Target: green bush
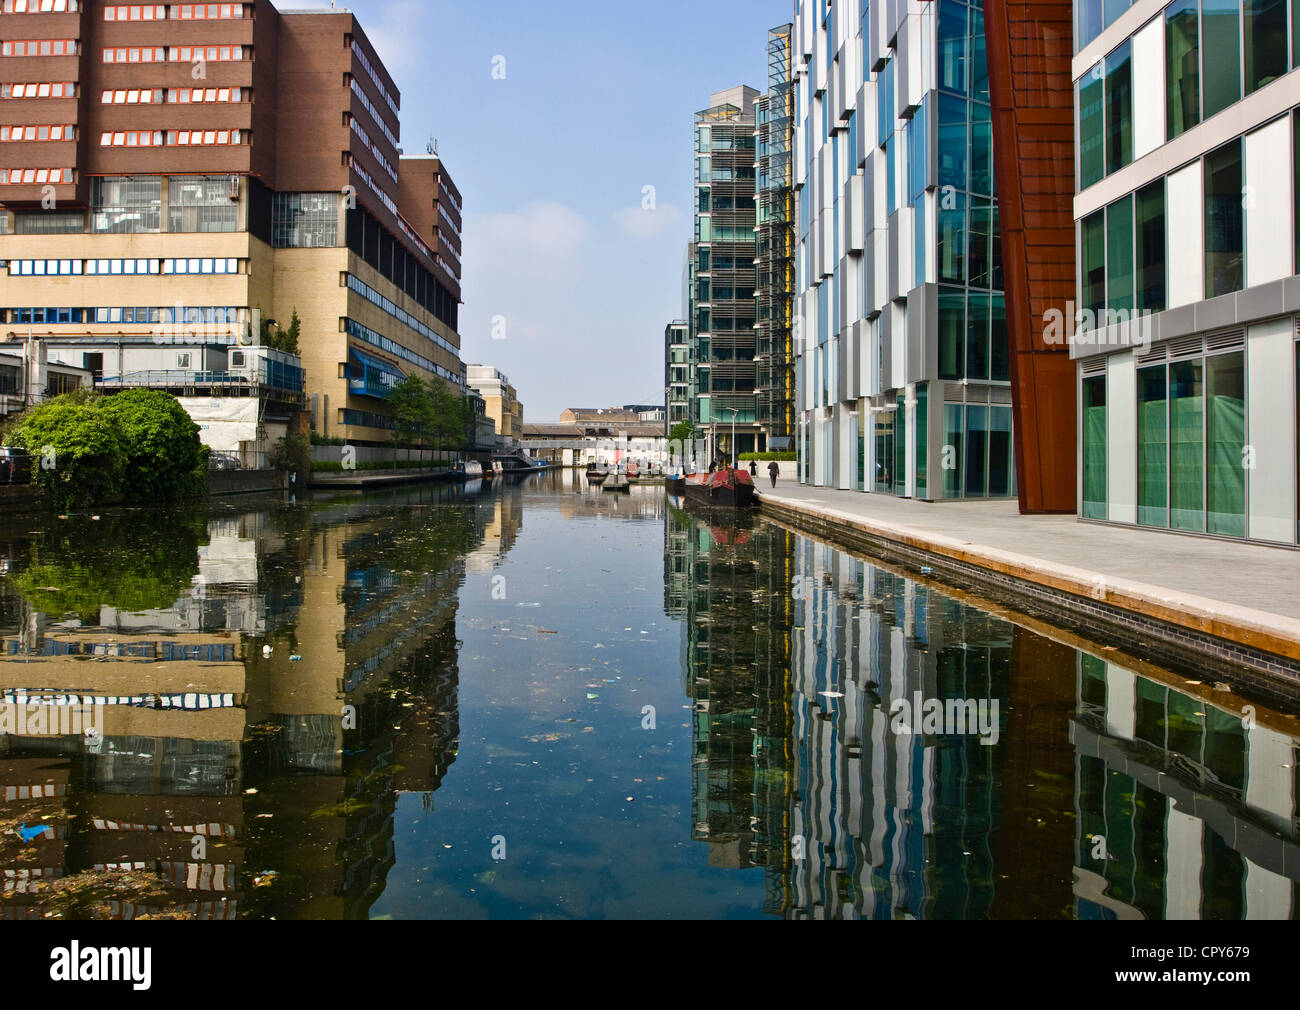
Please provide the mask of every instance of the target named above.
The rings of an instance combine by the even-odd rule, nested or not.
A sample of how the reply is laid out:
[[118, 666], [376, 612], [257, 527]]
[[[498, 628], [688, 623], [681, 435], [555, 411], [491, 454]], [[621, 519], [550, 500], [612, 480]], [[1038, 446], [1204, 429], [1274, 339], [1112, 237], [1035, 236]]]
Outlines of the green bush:
[[196, 497], [206, 490], [208, 450], [199, 443], [198, 428], [172, 395], [156, 390], [129, 390], [111, 398], [84, 391], [63, 395], [34, 408], [10, 435], [8, 443], [25, 448], [33, 457], [33, 480], [54, 506], [64, 509], [120, 500], [153, 503]]
[[739, 457], [741, 461], [762, 461], [797, 462], [797, 454], [793, 452], [766, 452], [764, 453], [747, 453], [743, 454]]
[[103, 411], [117, 426], [122, 436], [127, 460], [122, 476], [123, 491], [129, 501], [148, 502], [193, 498], [202, 494], [206, 489], [209, 450], [199, 441], [199, 428], [173, 395], [160, 390], [132, 389], [103, 399]]
[[290, 433], [276, 442], [270, 456], [270, 462], [273, 469], [287, 473], [306, 474], [313, 469], [308, 436], [296, 433]]

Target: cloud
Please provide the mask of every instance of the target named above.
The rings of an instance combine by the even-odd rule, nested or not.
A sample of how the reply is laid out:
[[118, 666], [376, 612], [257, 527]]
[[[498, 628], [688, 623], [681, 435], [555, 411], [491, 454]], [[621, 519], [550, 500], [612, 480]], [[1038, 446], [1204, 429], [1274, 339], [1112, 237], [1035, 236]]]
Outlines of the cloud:
[[621, 233], [627, 237], [639, 240], [655, 239], [680, 227], [683, 216], [679, 208], [670, 204], [663, 204], [654, 209], [645, 209], [640, 206], [624, 208], [614, 213], [613, 218], [616, 226]]
[[466, 249], [466, 269], [502, 271], [508, 274], [549, 275], [574, 271], [591, 234], [590, 224], [582, 215], [566, 205], [551, 201], [538, 201], [515, 212], [468, 216], [465, 223]]

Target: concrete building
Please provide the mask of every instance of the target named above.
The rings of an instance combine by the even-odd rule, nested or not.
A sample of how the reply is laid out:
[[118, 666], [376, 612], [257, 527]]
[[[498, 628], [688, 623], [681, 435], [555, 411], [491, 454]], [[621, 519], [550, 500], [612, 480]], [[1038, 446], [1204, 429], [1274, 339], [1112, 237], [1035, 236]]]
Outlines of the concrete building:
[[487, 417], [494, 422], [499, 442], [506, 447], [516, 445], [522, 435], [524, 420], [523, 404], [518, 400], [517, 392], [503, 373], [491, 366], [472, 364], [466, 367], [466, 384], [484, 399]]
[[9, 10], [0, 23], [0, 255], [0, 337], [154, 339], [161, 345], [233, 344], [259, 335], [258, 314], [286, 324], [296, 309], [312, 419], [316, 433], [365, 445], [392, 441], [388, 391], [408, 373], [464, 389], [458, 328], [461, 197], [438, 157], [404, 157], [400, 150], [399, 93], [356, 18], [344, 9], [280, 13], [266, 0], [229, 4], [29, 4], [40, 12]]
[[1072, 65], [1077, 129], [1075, 220], [1078, 262], [1077, 293], [1058, 339], [1068, 343], [1078, 369], [1078, 509], [1085, 519], [1296, 546], [1300, 496], [1297, 425], [1300, 397], [1300, 75], [1300, 9], [1280, 3], [1220, 4], [1194, 0], [1106, 4], [1082, 0], [1074, 5], [1076, 42]]
[[711, 95], [710, 106], [695, 115], [695, 230], [690, 282], [690, 415], [707, 443], [710, 455], [724, 456], [764, 449], [766, 439], [758, 422], [755, 393], [755, 149], [755, 101], [760, 93], [751, 87], [740, 86]]
[[909, 5], [828, 5], [798, 0], [794, 27], [795, 121], [794, 187], [798, 201], [795, 335], [798, 381], [797, 437], [802, 481], [813, 485], [923, 499], [1007, 497], [1016, 494], [1013, 442], [1013, 405], [994, 170], [991, 100], [982, 10], [953, 0]]

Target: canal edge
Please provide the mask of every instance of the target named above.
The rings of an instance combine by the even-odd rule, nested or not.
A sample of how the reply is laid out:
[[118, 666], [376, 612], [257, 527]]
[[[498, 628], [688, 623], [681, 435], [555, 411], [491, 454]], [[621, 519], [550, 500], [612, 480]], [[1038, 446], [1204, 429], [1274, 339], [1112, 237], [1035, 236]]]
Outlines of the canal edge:
[[1210, 668], [1274, 694], [1300, 703], [1300, 621], [1222, 602], [1050, 562], [886, 522], [870, 520], [829, 509], [758, 494], [760, 513], [823, 539], [894, 558], [911, 568], [929, 567], [945, 579], [1012, 597], [1040, 612], [1059, 613], [1092, 632], [1102, 631], [1114, 640], [1178, 665]]

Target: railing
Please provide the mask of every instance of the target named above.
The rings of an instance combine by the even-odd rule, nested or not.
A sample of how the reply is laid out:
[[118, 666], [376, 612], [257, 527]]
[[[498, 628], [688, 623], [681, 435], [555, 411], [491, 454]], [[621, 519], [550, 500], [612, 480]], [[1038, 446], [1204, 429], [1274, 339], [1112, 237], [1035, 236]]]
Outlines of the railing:
[[292, 370], [269, 361], [266, 375], [224, 371], [151, 370], [134, 371], [120, 375], [104, 375], [95, 379], [96, 387], [117, 388], [195, 388], [235, 390], [247, 395], [266, 389], [300, 398], [304, 391], [301, 370]]

